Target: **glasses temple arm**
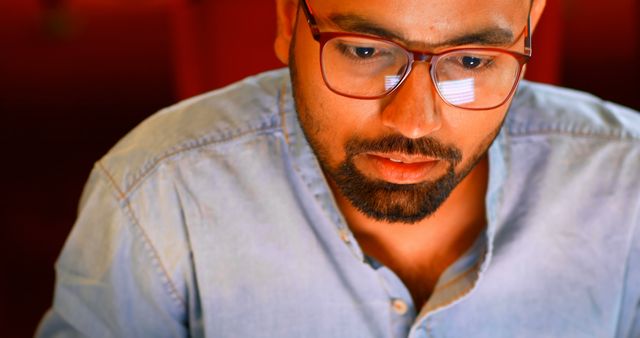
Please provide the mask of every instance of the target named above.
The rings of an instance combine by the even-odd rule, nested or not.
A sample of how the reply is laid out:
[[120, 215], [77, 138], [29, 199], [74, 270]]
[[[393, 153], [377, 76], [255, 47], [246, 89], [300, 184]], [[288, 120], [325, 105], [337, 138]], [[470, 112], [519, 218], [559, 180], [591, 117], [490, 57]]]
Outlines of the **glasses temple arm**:
[[531, 56], [532, 52], [532, 48], [531, 29], [531, 19], [530, 14], [527, 18], [527, 26], [525, 34], [524, 46], [525, 50], [525, 54]]
[[313, 36], [316, 40], [319, 38], [320, 32], [317, 26], [317, 24], [310, 7], [308, 6], [307, 1], [308, 0], [300, 0], [300, 4], [305, 15], [307, 21], [311, 30], [311, 32]]

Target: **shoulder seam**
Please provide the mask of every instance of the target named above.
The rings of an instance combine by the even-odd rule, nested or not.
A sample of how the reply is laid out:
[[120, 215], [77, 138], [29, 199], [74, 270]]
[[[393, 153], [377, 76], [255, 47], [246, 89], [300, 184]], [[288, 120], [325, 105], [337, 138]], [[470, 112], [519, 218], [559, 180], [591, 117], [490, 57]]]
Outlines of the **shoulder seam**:
[[175, 284], [172, 280], [163, 264], [162, 263], [157, 250], [151, 241], [148, 235], [144, 229], [140, 224], [134, 212], [129, 200], [124, 192], [119, 188], [111, 174], [99, 161], [96, 166], [106, 178], [111, 186], [116, 192], [118, 196], [119, 206], [121, 210], [126, 216], [134, 227], [139, 231], [140, 237], [152, 263], [156, 271], [160, 276], [162, 284], [164, 285], [169, 296], [179, 307], [186, 307], [186, 302], [180, 295]]
[[122, 191], [111, 173], [106, 169], [102, 162], [100, 160], [96, 162], [96, 167], [107, 179], [117, 194], [120, 201], [124, 200], [126, 197], [125, 193]]
[[187, 140], [177, 145], [174, 149], [170, 149], [153, 158], [147, 163], [142, 166], [134, 176], [131, 183], [124, 187], [120, 187], [115, 178], [105, 167], [102, 160], [98, 161], [99, 165], [101, 169], [109, 179], [114, 186], [122, 200], [126, 199], [132, 192], [136, 190], [141, 183], [151, 172], [167, 159], [177, 155], [214, 144], [219, 144], [238, 139], [253, 133], [260, 134], [268, 132], [273, 132], [281, 129], [274, 120], [272, 123], [262, 123], [258, 126], [253, 127], [234, 133], [229, 133], [221, 137], [219, 134], [206, 136], [201, 139], [193, 140]]

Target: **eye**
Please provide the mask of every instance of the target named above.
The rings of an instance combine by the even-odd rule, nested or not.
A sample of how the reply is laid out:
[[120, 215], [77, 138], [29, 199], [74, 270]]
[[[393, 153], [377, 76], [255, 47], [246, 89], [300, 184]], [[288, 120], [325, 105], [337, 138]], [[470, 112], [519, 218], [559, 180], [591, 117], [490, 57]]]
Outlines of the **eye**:
[[404, 55], [401, 49], [388, 42], [366, 38], [345, 36], [347, 37], [334, 38], [327, 43], [323, 51], [323, 59], [334, 58], [332, 62], [350, 62], [353, 64], [372, 66], [372, 65], [383, 66], [389, 64], [396, 64]]
[[467, 68], [468, 69], [474, 69], [482, 65], [483, 60], [482, 59], [478, 57], [468, 56], [463, 56], [460, 61], [463, 67]]
[[377, 51], [373, 48], [369, 47], [355, 47], [354, 50], [355, 55], [359, 57], [360, 58], [364, 59], [372, 57], [375, 53]]

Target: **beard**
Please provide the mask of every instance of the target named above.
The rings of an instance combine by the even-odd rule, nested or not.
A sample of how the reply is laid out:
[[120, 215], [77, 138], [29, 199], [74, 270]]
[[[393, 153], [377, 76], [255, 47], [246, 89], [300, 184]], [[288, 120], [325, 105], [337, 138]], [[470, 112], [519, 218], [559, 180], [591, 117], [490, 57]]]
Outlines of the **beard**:
[[[319, 113], [309, 109], [303, 91], [297, 89], [302, 88], [298, 80], [294, 51], [296, 38], [294, 34], [290, 51], [289, 64], [293, 95], [298, 116], [303, 132], [319, 163], [327, 179], [333, 182], [341, 194], [359, 211], [373, 220], [387, 222], [412, 224], [420, 221], [434, 214], [449, 196], [454, 189], [472, 170], [485, 154], [501, 128], [501, 124], [489, 135], [484, 139], [476, 150], [465, 163], [461, 165], [462, 152], [454, 146], [446, 145], [435, 139], [427, 136], [415, 139], [408, 138], [398, 134], [392, 134], [373, 139], [360, 139], [353, 137], [346, 142], [344, 149], [346, 158], [335, 166], [330, 166], [330, 152], [317, 135], [322, 127], [315, 116]], [[445, 173], [435, 179], [413, 184], [397, 184], [368, 177], [357, 168], [353, 159], [369, 152], [421, 155], [440, 160], [447, 164]]]
[[[452, 147], [446, 147], [431, 138], [425, 137], [417, 139], [410, 139], [400, 135], [394, 134], [372, 140], [361, 140], [354, 138], [350, 139], [345, 146], [346, 158], [334, 168], [327, 165], [327, 160], [321, 155], [317, 157], [327, 177], [333, 181], [344, 197], [358, 210], [370, 218], [380, 221], [408, 223], [415, 223], [433, 214], [442, 204], [461, 180], [471, 170], [464, 170], [462, 175], [456, 174], [455, 169], [460, 161], [462, 156], [460, 151]], [[447, 164], [445, 173], [433, 180], [412, 184], [397, 184], [368, 177], [361, 172], [355, 165], [354, 160], [358, 155], [363, 155], [369, 152], [405, 154], [410, 155], [422, 155], [437, 159]], [[319, 145], [312, 145], [312, 148], [317, 149]], [[314, 150], [318, 155], [324, 152]]]

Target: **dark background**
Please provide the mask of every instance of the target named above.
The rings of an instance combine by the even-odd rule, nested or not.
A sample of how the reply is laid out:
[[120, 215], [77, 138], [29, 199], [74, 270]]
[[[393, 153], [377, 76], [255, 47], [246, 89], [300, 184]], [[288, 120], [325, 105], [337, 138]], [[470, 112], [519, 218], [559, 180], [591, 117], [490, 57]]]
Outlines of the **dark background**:
[[[51, 305], [54, 280], [53, 264], [74, 221], [78, 199], [83, 185], [94, 163], [123, 135], [150, 114], [183, 98], [218, 87], [259, 71], [280, 66], [272, 51], [275, 17], [273, 0], [0, 0], [0, 71], [1, 161], [2, 194], [0, 214], [0, 334], [4, 337], [30, 337], [45, 310]], [[548, 11], [534, 40], [534, 59], [526, 76], [532, 79], [577, 88], [640, 109], [639, 77], [640, 72], [640, 5], [637, 0], [548, 0]]]

